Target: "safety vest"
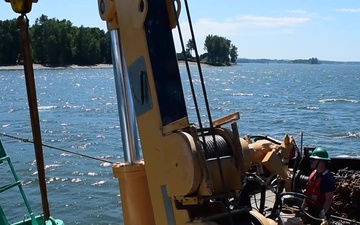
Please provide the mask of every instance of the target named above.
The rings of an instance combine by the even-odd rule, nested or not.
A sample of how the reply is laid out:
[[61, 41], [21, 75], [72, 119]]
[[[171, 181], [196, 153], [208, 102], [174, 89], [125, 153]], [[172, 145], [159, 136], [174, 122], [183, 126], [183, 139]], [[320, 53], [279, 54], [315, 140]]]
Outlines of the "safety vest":
[[[327, 172], [328, 174], [328, 170], [325, 170], [324, 172], [320, 174], [315, 171], [312, 172], [309, 177], [305, 194], [313, 199], [318, 205], [319, 206], [323, 206], [323, 205], [325, 201], [325, 194], [320, 191], [321, 184], [323, 177]], [[308, 203], [310, 205], [314, 205], [309, 200]]]

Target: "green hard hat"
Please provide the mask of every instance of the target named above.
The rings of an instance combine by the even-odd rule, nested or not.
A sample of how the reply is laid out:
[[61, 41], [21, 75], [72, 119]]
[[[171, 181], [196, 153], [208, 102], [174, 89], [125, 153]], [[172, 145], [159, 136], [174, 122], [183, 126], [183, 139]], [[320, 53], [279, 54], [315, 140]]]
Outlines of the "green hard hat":
[[312, 153], [310, 157], [310, 159], [315, 159], [328, 161], [332, 160], [329, 157], [329, 156], [327, 152], [324, 148], [320, 147], [316, 147]]

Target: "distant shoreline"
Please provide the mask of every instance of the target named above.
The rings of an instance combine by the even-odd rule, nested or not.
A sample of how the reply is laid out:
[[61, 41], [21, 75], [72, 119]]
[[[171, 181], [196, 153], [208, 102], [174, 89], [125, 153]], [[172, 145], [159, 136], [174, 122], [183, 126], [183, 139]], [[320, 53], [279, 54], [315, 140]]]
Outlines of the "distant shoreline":
[[[102, 69], [113, 68], [113, 65], [111, 64], [100, 64], [89, 66], [67, 65], [69, 66], [46, 66], [39, 64], [33, 64], [33, 68], [37, 70], [38, 69], [45, 69], [43, 70], [50, 69], [91, 69]], [[23, 70], [25, 66], [21, 65], [11, 65], [9, 66], [0, 66], [0, 70]]]
[[[84, 66], [75, 65], [57, 66], [47, 66], [40, 64], [33, 64], [33, 68], [36, 70], [44, 70], [49, 69], [47, 70], [60, 69], [104, 69], [113, 68], [113, 64], [100, 64]], [[277, 63], [280, 64], [297, 64], [290, 61], [292, 60], [282, 60], [260, 59], [238, 59], [237, 64], [238, 65], [250, 63], [269, 64]], [[324, 60], [326, 61], [320, 61], [319, 65], [320, 64], [333, 64], [354, 65], [360, 65], [360, 62], [356, 61], [349, 61], [345, 62], [337, 61], [328, 61]], [[7, 70], [23, 70], [25, 66], [21, 65], [10, 65], [8, 66], [0, 66], [0, 71]], [[180, 60], [178, 61], [179, 65], [185, 65], [185, 61]], [[196, 62], [192, 62], [190, 61], [187, 63], [192, 64], [196, 64]], [[205, 65], [209, 65], [207, 64], [202, 64]], [[298, 64], [302, 64], [304, 63], [300, 63]]]
[[[41, 64], [33, 64], [33, 69], [36, 70], [44, 70], [63, 69], [104, 69], [113, 68], [113, 65], [111, 64], [99, 64], [87, 66], [72, 65], [60, 66], [45, 66]], [[9, 65], [7, 66], [0, 66], [0, 71], [3, 70], [23, 70], [25, 66], [21, 65]], [[179, 65], [185, 64], [185, 62], [183, 61], [178, 61], [179, 63]], [[193, 62], [189, 62], [189, 64], [196, 64]]]

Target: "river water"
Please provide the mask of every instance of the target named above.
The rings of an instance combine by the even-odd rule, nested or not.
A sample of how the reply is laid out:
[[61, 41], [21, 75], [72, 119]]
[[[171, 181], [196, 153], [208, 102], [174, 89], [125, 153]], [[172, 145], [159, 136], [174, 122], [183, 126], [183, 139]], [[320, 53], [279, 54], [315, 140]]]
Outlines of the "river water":
[[[220, 67], [202, 66], [207, 91], [207, 95], [212, 114], [212, 120], [236, 112], [240, 112], [241, 118], [238, 122], [240, 134], [265, 134], [280, 139], [286, 134], [294, 135], [299, 144], [300, 132], [304, 132], [304, 145], [322, 146], [329, 150], [330, 156], [347, 156], [358, 157], [360, 153], [360, 90], [360, 65], [352, 65], [243, 64], [229, 67]], [[52, 70], [35, 70], [43, 143], [49, 145], [107, 160], [113, 162], [123, 162], [122, 145], [112, 69], [52, 69]], [[113, 178], [111, 164], [102, 161], [91, 159], [49, 148], [44, 148], [45, 159], [51, 215], [62, 220], [67, 224], [122, 224], [121, 203], [117, 180]], [[32, 138], [23, 70], [0, 70], [0, 133], [4, 133], [22, 138]], [[11, 138], [0, 136], [4, 146], [24, 184], [24, 188], [35, 214], [41, 213], [41, 207], [33, 145]], [[0, 204], [12, 222], [22, 219], [26, 212], [17, 190], [15, 189], [0, 194]], [[180, 65], [190, 122], [196, 123], [196, 119], [185, 66]], [[191, 70], [194, 74], [194, 84], [197, 91], [201, 87], [196, 66], [192, 65]], [[204, 105], [199, 93], [199, 106], [204, 124], [208, 122]], [[7, 164], [0, 164], [0, 177], [4, 178], [9, 176]]]

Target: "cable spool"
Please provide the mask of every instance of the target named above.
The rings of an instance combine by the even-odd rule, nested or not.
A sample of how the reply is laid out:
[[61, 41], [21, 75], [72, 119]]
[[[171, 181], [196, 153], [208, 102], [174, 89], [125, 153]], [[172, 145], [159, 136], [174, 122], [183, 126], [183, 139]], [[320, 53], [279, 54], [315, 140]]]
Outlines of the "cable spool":
[[296, 191], [295, 189], [299, 190], [300, 189], [304, 189], [306, 188], [306, 184], [309, 178], [309, 176], [303, 174], [301, 170], [297, 170], [295, 175], [293, 179], [292, 186], [292, 191]]
[[215, 135], [215, 139], [212, 135], [206, 135], [205, 138], [205, 145], [202, 138], [199, 138], [203, 151], [204, 149], [205, 158], [208, 159], [227, 156], [232, 156], [233, 154], [226, 141], [223, 137], [219, 135]]

